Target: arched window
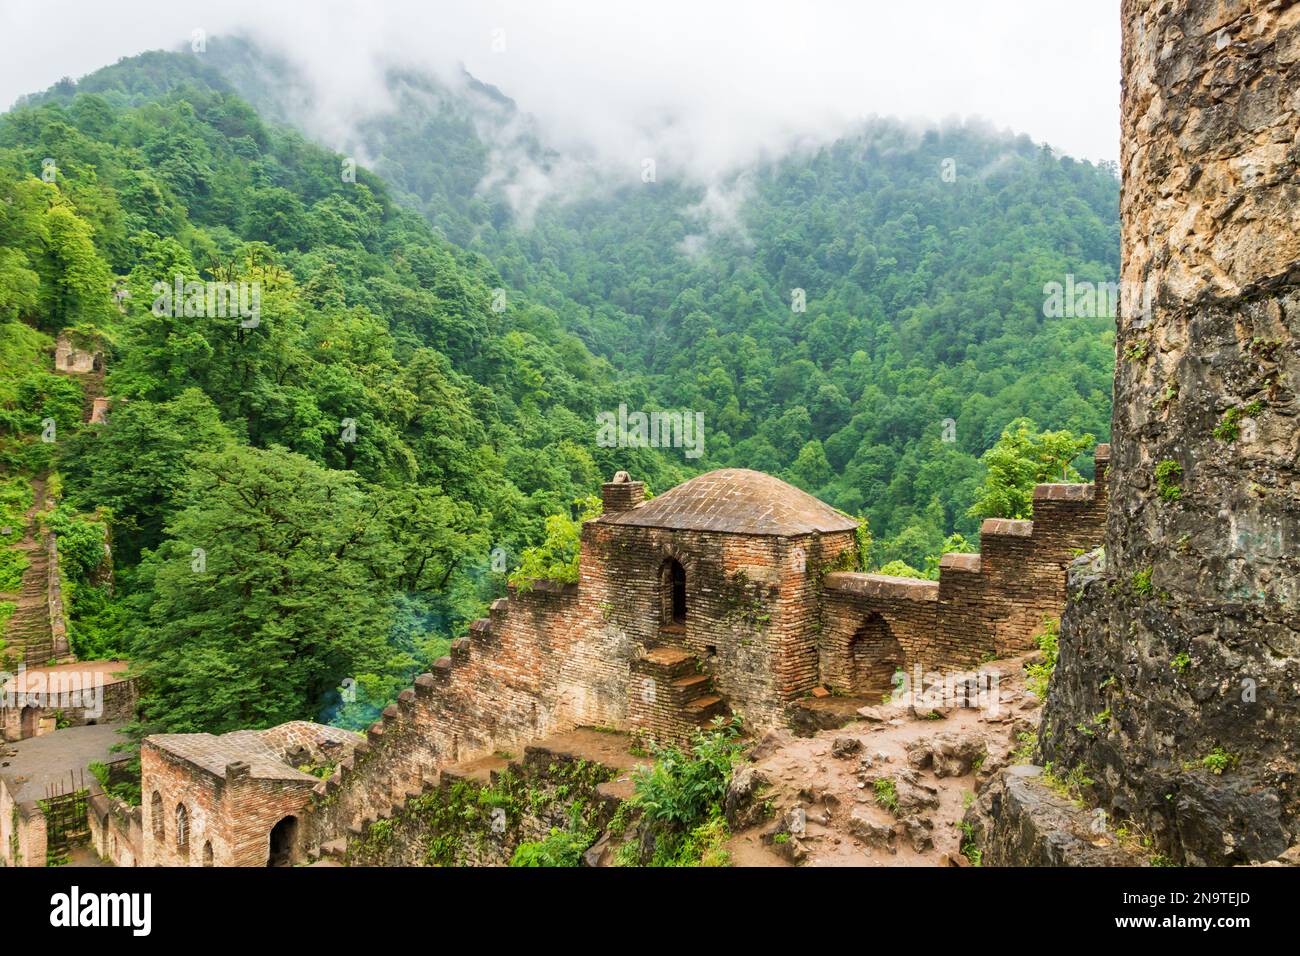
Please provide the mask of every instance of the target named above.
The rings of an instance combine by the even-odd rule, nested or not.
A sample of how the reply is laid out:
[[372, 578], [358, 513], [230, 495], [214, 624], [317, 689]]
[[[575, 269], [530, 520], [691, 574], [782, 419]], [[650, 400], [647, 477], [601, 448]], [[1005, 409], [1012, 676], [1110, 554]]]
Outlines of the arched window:
[[682, 564], [673, 558], [664, 563], [660, 573], [661, 611], [661, 622], [665, 628], [676, 629], [685, 627], [687, 610], [686, 591], [686, 573]]
[[189, 829], [188, 812], [184, 804], [178, 804], [176, 808], [176, 848], [183, 855], [188, 854], [188, 845]]
[[152, 823], [152, 830], [154, 839], [160, 842], [164, 841], [165, 833], [163, 802], [159, 792], [155, 791], [152, 795], [150, 803], [150, 815]]
[[212, 846], [210, 841], [205, 841], [202, 852], [202, 865], [205, 867], [213, 867], [213, 853]]

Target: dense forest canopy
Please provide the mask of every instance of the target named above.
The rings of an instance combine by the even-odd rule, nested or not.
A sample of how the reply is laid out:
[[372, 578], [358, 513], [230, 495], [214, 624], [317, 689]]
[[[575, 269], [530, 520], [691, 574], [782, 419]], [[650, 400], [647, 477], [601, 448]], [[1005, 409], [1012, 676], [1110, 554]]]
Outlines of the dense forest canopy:
[[[870, 522], [872, 567], [931, 574], [941, 551], [975, 545], [981, 515], [1024, 510], [1026, 483], [1049, 474], [1090, 475], [1084, 437], [1108, 434], [1113, 348], [1111, 317], [1045, 318], [1044, 285], [1065, 280], [1113, 282], [1119, 262], [1115, 171], [1059, 157], [1028, 140], [969, 125], [921, 130], [877, 119], [822, 147], [756, 163], [717, 182], [596, 169], [522, 209], [503, 162], [555, 170], [561, 157], [504, 95], [467, 77], [459, 85], [397, 71], [389, 77], [396, 107], [356, 128], [358, 164], [293, 130], [299, 83], [290, 67], [240, 41], [211, 41], [207, 56], [150, 52], [30, 98], [0, 120], [0, 456], [8, 476], [55, 472], [62, 492], [57, 529], [83, 558], [71, 566], [72, 639], [82, 655], [130, 657], [147, 679], [146, 720], [152, 728], [216, 731], [320, 714], [358, 727], [505, 586], [493, 551], [528, 569], [571, 574], [576, 528], [600, 482], [622, 468], [660, 491], [708, 467], [737, 466], [769, 471]], [[611, 446], [597, 439], [597, 419], [622, 407], [701, 414], [704, 453]], [[105, 425], [83, 425], [81, 385], [51, 373], [43, 357], [65, 331], [104, 347], [114, 408]], [[256, 302], [222, 315], [185, 305], [209, 282], [256, 290]], [[105, 588], [95, 565], [110, 528], [117, 587]], [[52, 418], [61, 438], [52, 445], [32, 438]], [[346, 676], [364, 691], [357, 702], [334, 690]]]
[[[917, 564], [953, 530], [974, 538], [978, 520], [968, 513], [985, 473], [978, 459], [1016, 417], [1078, 434], [1109, 435], [1113, 317], [1047, 318], [1043, 288], [1052, 282], [1114, 282], [1119, 271], [1117, 169], [1056, 156], [1046, 146], [974, 123], [921, 129], [895, 120], [871, 119], [832, 143], [754, 164], [719, 182], [699, 183], [671, 165], [621, 170], [590, 167], [582, 175], [502, 93], [464, 74], [458, 84], [396, 69], [387, 78], [393, 107], [359, 123], [349, 147], [370, 157], [398, 200], [419, 211], [449, 240], [489, 257], [508, 284], [551, 307], [564, 325], [619, 371], [630, 392], [648, 395], [653, 405], [703, 411], [707, 434], [703, 467], [742, 466], [776, 473], [846, 511], [870, 517], [879, 561], [902, 558]], [[293, 68], [238, 40], [223, 42], [207, 64], [254, 102], [288, 120], [311, 94]], [[553, 192], [519, 199], [519, 183], [550, 177]], [[1086, 455], [1076, 463], [1086, 476], [1092, 472]]]

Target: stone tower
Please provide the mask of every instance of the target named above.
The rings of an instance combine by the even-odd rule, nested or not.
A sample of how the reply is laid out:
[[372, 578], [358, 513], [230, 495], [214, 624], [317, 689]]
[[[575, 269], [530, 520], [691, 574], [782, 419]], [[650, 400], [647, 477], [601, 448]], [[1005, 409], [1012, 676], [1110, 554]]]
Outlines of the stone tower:
[[1094, 781], [1093, 799], [1152, 834], [1157, 850], [1177, 862], [1212, 864], [1270, 859], [1295, 842], [1300, 826], [1300, 486], [1298, 477], [1300, 362], [1300, 7], [1294, 0], [1123, 0], [1122, 187], [1122, 305], [1118, 321], [1111, 495], [1104, 555], [1073, 571], [1058, 663], [1040, 737], [1043, 758], [1062, 771], [1080, 768]]

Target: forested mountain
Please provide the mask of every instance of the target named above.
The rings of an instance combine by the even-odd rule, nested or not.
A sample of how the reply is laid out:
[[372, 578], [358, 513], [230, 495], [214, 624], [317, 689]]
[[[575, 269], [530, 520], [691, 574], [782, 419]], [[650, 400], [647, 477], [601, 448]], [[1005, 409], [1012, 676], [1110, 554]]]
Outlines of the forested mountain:
[[[420, 217], [392, 203], [383, 184], [363, 169], [346, 178], [341, 157], [263, 122], [245, 101], [201, 85], [184, 85], [144, 97], [80, 94], [18, 109], [0, 119], [0, 306], [8, 377], [21, 378], [3, 410], [5, 473], [59, 468], [66, 512], [109, 512], [120, 588], [111, 602], [85, 572], [72, 625], [75, 651], [131, 655], [148, 673], [156, 710], [175, 729], [215, 729], [272, 723], [308, 714], [346, 676], [371, 675], [397, 681], [430, 658], [418, 641], [456, 633], [498, 592], [505, 576], [489, 571], [494, 547], [515, 555], [540, 536], [545, 521], [619, 467], [632, 467], [662, 489], [687, 473], [657, 451], [598, 448], [590, 439], [594, 415], [625, 398], [614, 371], [565, 331], [551, 310], [514, 295], [493, 303], [500, 280], [489, 262], [436, 236]], [[33, 329], [47, 337], [65, 331], [108, 350], [107, 390], [118, 402], [106, 425], [81, 427], [78, 385], [40, 368], [29, 342]], [[176, 283], [215, 281], [258, 290], [257, 310], [220, 315], [188, 293], [160, 302]], [[59, 425], [55, 446], [32, 439], [47, 417]], [[107, 293], [117, 284], [120, 310]]]
[[[1116, 278], [1118, 186], [1112, 170], [1057, 157], [1030, 141], [969, 125], [923, 130], [877, 119], [820, 148], [757, 163], [708, 184], [667, 166], [614, 171], [559, 153], [503, 93], [465, 76], [454, 84], [407, 72], [389, 75], [394, 108], [362, 121], [336, 154], [289, 127], [314, 106], [291, 67], [240, 41], [210, 41], [207, 54], [147, 53], [31, 98], [0, 119], [0, 352], [17, 386], [0, 391], [0, 453], [8, 470], [56, 469], [62, 481], [64, 526], [87, 538], [96, 508], [110, 521], [119, 588], [109, 594], [91, 567], [75, 568], [73, 637], [84, 654], [128, 654], [147, 675], [149, 718], [166, 729], [217, 731], [302, 717], [328, 705], [342, 676], [357, 676], [372, 706], [441, 649], [502, 587], [488, 554], [503, 547], [513, 559], [543, 538], [546, 516], [563, 513], [621, 467], [659, 491], [701, 469], [728, 465], [768, 470], [871, 522], [876, 566], [899, 558], [923, 568], [955, 530], [974, 540], [985, 453], [1013, 420], [1105, 438], [1114, 343], [1111, 318], [1044, 318], [1045, 283]], [[80, 426], [72, 383], [38, 367], [40, 351], [63, 329], [108, 350], [107, 392], [119, 399], [106, 425]], [[601, 447], [595, 417], [620, 407], [701, 412], [705, 452]], [[257, 321], [154, 307], [176, 279], [244, 283], [260, 290]], [[1069, 436], [1036, 444], [1019, 425], [1001, 453], [1083, 447]], [[54, 450], [30, 439], [49, 416], [63, 435]], [[1024, 474], [1058, 468], [1051, 454]]]
[[[643, 166], [614, 171], [561, 156], [506, 96], [466, 75], [456, 84], [394, 70], [387, 80], [393, 107], [358, 124], [345, 146], [368, 157], [400, 198], [449, 238], [490, 258], [510, 285], [551, 306], [564, 325], [662, 406], [703, 411], [707, 432], [705, 465], [734, 465], [770, 471], [871, 522], [879, 562], [898, 557], [919, 564], [953, 529], [973, 537], [978, 521], [966, 513], [984, 473], [978, 459], [1011, 420], [1026, 416], [1042, 427], [1108, 436], [1113, 355], [1112, 317], [1044, 318], [1044, 286], [1051, 282], [1114, 282], [1119, 270], [1117, 170], [1059, 157], [1028, 139], [972, 124], [919, 130], [892, 120], [872, 120], [833, 143], [753, 165], [707, 186], [664, 163], [643, 183]], [[309, 89], [291, 68], [236, 40], [209, 61], [242, 92], [288, 119], [299, 117]], [[539, 200], [537, 182], [555, 187]], [[807, 310], [794, 310], [799, 289]]]

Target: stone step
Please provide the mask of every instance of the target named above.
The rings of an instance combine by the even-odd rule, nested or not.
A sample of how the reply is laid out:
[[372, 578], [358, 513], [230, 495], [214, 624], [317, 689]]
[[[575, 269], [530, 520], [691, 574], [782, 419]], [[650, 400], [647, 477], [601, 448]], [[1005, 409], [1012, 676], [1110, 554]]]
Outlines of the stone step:
[[722, 706], [723, 702], [721, 697], [715, 694], [708, 694], [694, 699], [687, 703], [684, 708], [691, 716], [706, 713], [711, 715]]
[[662, 646], [649, 651], [643, 655], [643, 659], [659, 666], [672, 667], [694, 659], [694, 655], [689, 651], [681, 648], [669, 646]]
[[685, 692], [698, 691], [702, 693], [712, 688], [712, 681], [710, 675], [701, 673], [677, 679], [671, 682], [672, 686], [680, 689]]

